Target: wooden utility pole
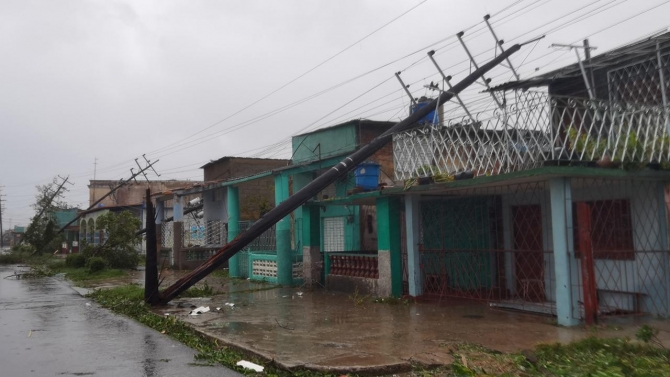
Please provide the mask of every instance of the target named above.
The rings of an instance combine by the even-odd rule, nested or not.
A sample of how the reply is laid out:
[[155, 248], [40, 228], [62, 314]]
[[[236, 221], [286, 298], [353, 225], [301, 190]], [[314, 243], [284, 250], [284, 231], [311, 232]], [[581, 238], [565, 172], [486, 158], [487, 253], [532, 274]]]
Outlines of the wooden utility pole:
[[452, 87], [449, 91], [441, 92], [437, 99], [432, 101], [365, 145], [325, 172], [286, 200], [278, 204], [248, 229], [222, 248], [206, 262], [161, 292], [160, 303], [167, 303], [208, 275], [222, 265], [231, 257], [276, 223], [316, 195], [326, 187], [352, 170], [359, 164], [367, 159], [392, 140], [393, 135], [410, 129], [416, 126], [417, 122], [422, 119], [436, 108], [448, 101], [468, 87], [490, 70], [505, 60], [514, 53], [520, 50], [522, 44], [516, 44], [489, 62], [479, 67], [464, 79]]
[[157, 244], [156, 225], [155, 221], [153, 204], [151, 200], [151, 191], [148, 187], [146, 191], [145, 205], [146, 209], [145, 219], [146, 217], [146, 241], [145, 286], [145, 302], [152, 304], [157, 303], [159, 298], [158, 285], [158, 271], [157, 254], [158, 256]]
[[1, 192], [2, 187], [0, 187], [0, 248], [1, 250], [4, 246], [4, 237], [3, 226], [3, 222], [2, 218], [3, 208], [2, 204], [4, 200], [3, 199], [2, 190]]

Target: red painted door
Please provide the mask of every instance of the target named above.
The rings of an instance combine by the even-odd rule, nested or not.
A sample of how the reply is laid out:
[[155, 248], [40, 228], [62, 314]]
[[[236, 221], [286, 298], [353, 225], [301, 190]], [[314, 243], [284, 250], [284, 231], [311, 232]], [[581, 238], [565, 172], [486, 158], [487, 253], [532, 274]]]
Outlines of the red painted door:
[[542, 243], [542, 220], [541, 209], [539, 205], [512, 206], [513, 246], [515, 253], [515, 272], [517, 296], [524, 300], [534, 302], [540, 302], [545, 301], [544, 266], [544, 259]]

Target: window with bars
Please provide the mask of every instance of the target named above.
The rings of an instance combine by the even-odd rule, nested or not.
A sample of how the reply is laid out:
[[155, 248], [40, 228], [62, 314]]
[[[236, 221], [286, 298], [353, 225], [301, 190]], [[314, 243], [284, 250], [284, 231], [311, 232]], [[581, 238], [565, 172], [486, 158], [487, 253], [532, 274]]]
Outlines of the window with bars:
[[635, 257], [633, 241], [633, 235], [631, 214], [629, 200], [625, 199], [581, 202], [588, 207], [587, 215], [583, 216], [579, 214], [577, 203], [573, 203], [573, 235], [576, 257], [580, 258], [582, 250], [588, 245], [580, 244], [580, 233], [584, 232], [590, 235], [590, 241], [594, 259], [625, 260], [633, 260]]

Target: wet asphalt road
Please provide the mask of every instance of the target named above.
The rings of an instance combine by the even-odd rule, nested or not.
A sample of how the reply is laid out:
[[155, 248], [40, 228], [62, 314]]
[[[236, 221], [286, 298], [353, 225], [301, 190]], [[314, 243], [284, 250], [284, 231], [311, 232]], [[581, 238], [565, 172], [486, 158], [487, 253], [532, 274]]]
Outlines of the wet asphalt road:
[[20, 280], [3, 278], [18, 268], [10, 266], [0, 266], [0, 376], [157, 376], [185, 376], [240, 376], [235, 372], [223, 367], [194, 366], [193, 350], [155, 331], [124, 317], [113, 314], [82, 297], [64, 282], [54, 278], [28, 279]]

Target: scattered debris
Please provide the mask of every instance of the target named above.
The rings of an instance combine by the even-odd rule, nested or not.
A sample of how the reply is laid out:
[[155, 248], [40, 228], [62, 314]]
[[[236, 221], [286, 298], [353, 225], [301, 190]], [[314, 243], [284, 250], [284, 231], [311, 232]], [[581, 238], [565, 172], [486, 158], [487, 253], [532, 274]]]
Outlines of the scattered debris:
[[221, 308], [220, 307], [216, 307], [217, 312], [218, 311], [221, 311]]
[[235, 304], [233, 303], [228, 303], [228, 302], [223, 305], [228, 306], [230, 306], [228, 307], [234, 308]]
[[262, 372], [265, 368], [259, 365], [245, 360], [242, 360], [236, 363], [237, 366], [241, 366], [245, 368], [253, 370], [257, 372]]
[[291, 328], [287, 326], [283, 325], [280, 324], [276, 318], [275, 319], [276, 324], [277, 322], [278, 327], [291, 331], [295, 330], [295, 328]]
[[32, 335], [32, 330], [30, 330], [28, 336], [29, 339]]
[[303, 292], [300, 292], [300, 291], [296, 293], [299, 297], [302, 297], [303, 296]]
[[165, 316], [170, 316], [170, 313], [165, 313]]
[[206, 307], [202, 306], [193, 310], [188, 314], [193, 315], [197, 315], [205, 313], [210, 311], [210, 310], [209, 306]]
[[85, 305], [88, 307], [92, 306], [91, 305], [91, 303], [87, 302]]

